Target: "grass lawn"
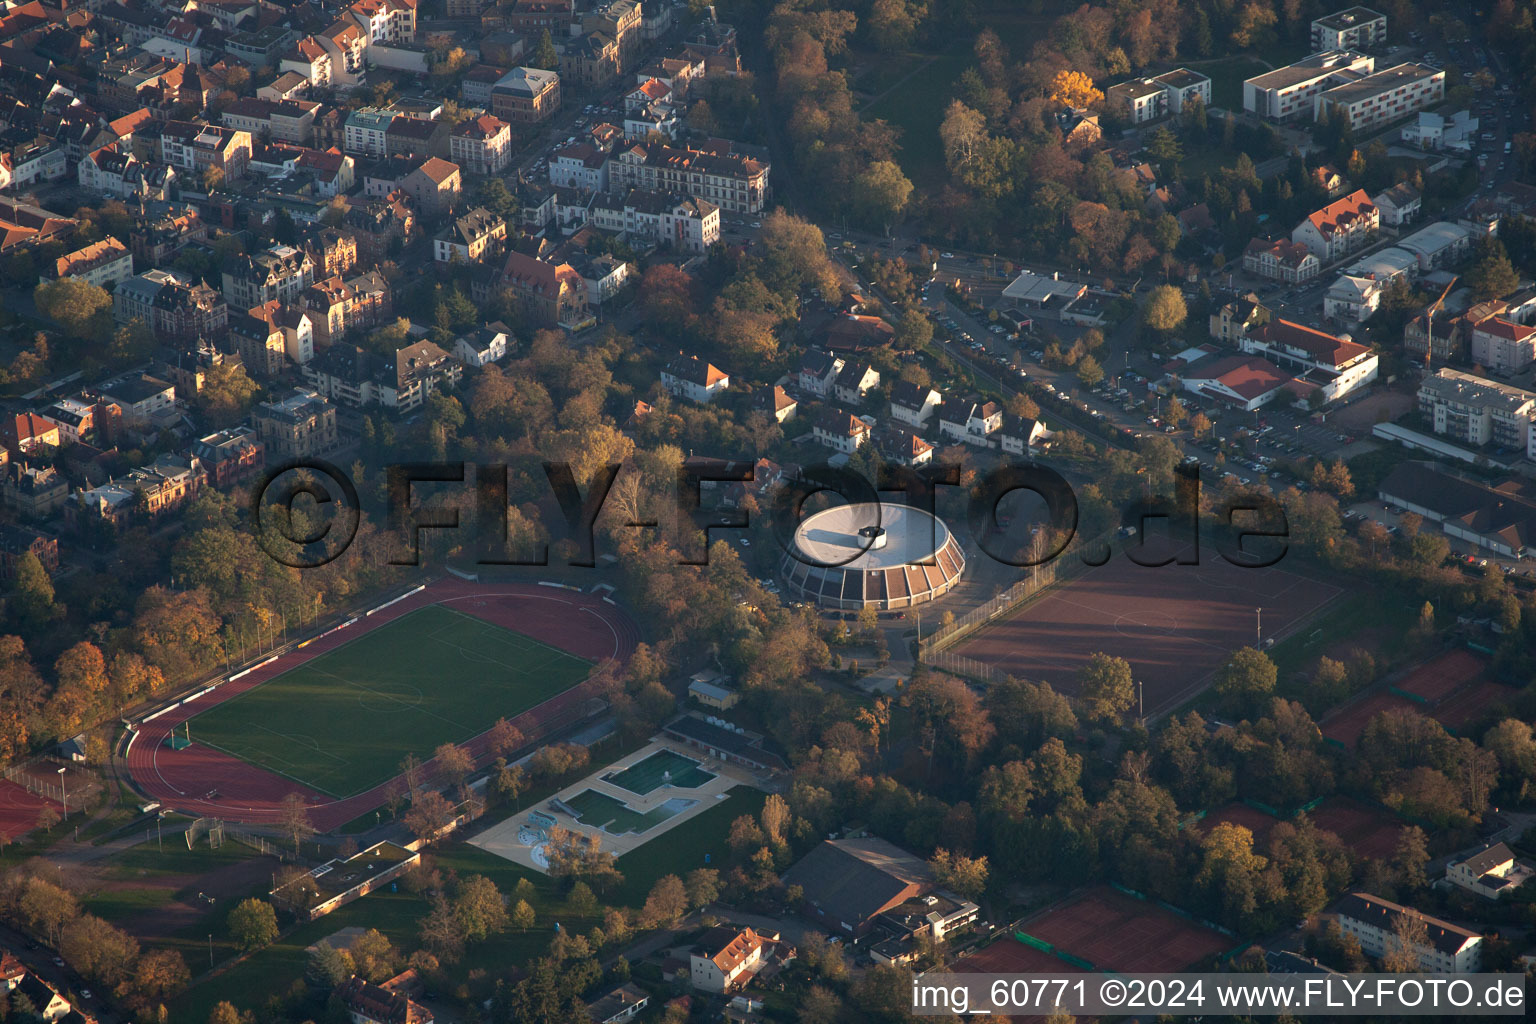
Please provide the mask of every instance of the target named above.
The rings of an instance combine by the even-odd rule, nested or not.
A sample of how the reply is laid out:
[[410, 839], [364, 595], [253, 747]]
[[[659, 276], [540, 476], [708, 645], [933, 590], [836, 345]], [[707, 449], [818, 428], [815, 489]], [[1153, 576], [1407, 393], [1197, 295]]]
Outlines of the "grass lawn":
[[919, 187], [941, 184], [946, 176], [943, 148], [939, 143], [938, 130], [950, 101], [954, 98], [954, 83], [974, 60], [968, 42], [936, 56], [915, 55], [901, 65], [909, 70], [923, 68], [862, 109], [859, 114], [866, 120], [881, 119], [901, 129], [898, 160], [905, 174]]
[[120, 927], [130, 927], [132, 919], [169, 904], [175, 897], [174, 890], [164, 887], [147, 887], [103, 891], [90, 895], [82, 901], [84, 910]]
[[217, 850], [210, 849], [206, 838], [200, 840], [196, 848], [188, 851], [184, 835], [178, 834], [164, 836], [163, 848], [155, 841], [143, 843], [112, 856], [105, 876], [117, 880], [126, 881], [203, 874], [219, 868], [258, 856], [251, 848], [233, 841], [227, 841]]
[[333, 796], [343, 797], [367, 790], [398, 774], [398, 765], [406, 754], [427, 757], [440, 743], [464, 741], [486, 730], [497, 717], [512, 717], [576, 685], [589, 673], [591, 663], [525, 636], [441, 606], [428, 606], [388, 623], [197, 716], [190, 725], [194, 742], [204, 743]]
[[682, 877], [695, 868], [723, 865], [730, 853], [725, 841], [731, 822], [740, 815], [759, 815], [767, 795], [751, 787], [739, 786], [731, 790], [728, 797], [694, 817], [671, 828], [620, 858], [617, 866], [624, 876], [624, 882], [610, 898], [614, 902], [635, 907], [641, 906], [657, 880], [670, 873]]
[[1353, 600], [1348, 592], [1336, 599], [1311, 623], [1267, 652], [1277, 666], [1280, 689], [1285, 690], [1297, 672], [1308, 670], [1314, 661], [1331, 646], [1366, 629], [1384, 630], [1390, 636], [1404, 636], [1417, 621], [1423, 600], [1395, 591], [1373, 590], [1369, 600], [1361, 600], [1358, 593]]
[[1261, 61], [1246, 56], [1233, 56], [1222, 59], [1198, 62], [1189, 66], [1212, 79], [1212, 106], [1241, 111], [1243, 107], [1243, 82], [1268, 70]]

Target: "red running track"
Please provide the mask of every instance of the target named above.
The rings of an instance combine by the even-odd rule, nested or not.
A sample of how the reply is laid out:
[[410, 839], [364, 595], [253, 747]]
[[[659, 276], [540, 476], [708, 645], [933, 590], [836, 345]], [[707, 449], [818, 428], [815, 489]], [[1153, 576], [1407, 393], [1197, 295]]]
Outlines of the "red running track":
[[[183, 813], [249, 823], [271, 823], [279, 819], [281, 800], [295, 791], [307, 800], [312, 825], [327, 832], [382, 804], [392, 780], [360, 794], [340, 800], [201, 744], [173, 752], [165, 742], [171, 731], [207, 708], [230, 699], [409, 612], [428, 605], [444, 604], [489, 622], [525, 634], [596, 663], [627, 660], [641, 638], [633, 622], [617, 608], [593, 596], [559, 588], [514, 584], [479, 583], [450, 578], [429, 585], [427, 589], [327, 636], [321, 637], [232, 683], [226, 683], [203, 698], [175, 708], [141, 727], [128, 751], [128, 769], [137, 786], [152, 798]], [[530, 738], [542, 734], [546, 725], [591, 696], [595, 685], [590, 679], [515, 717], [511, 722]], [[479, 764], [489, 757], [484, 732], [466, 744]]]

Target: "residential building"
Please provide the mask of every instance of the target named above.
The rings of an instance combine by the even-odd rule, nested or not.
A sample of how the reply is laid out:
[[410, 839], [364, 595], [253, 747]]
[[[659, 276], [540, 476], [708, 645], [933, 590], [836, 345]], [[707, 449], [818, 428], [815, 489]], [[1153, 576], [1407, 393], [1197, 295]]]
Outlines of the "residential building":
[[614, 190], [638, 188], [689, 195], [706, 201], [728, 212], [739, 214], [760, 214], [769, 198], [769, 164], [763, 159], [732, 152], [727, 144], [710, 144], [710, 149], [686, 148], [655, 144], [634, 144], [623, 150], [609, 164], [610, 188]]
[[332, 60], [330, 51], [315, 36], [307, 36], [297, 41], [292, 48], [279, 62], [279, 70], [284, 73], [294, 73], [300, 75], [312, 89], [325, 89], [330, 87], [332, 80]]
[[933, 456], [933, 446], [915, 433], [906, 429], [890, 426], [874, 431], [871, 442], [882, 459], [902, 466], [916, 467], [931, 464]]
[[804, 354], [795, 375], [795, 384], [801, 390], [815, 397], [826, 398], [830, 396], [837, 376], [844, 366], [844, 360], [818, 347], [811, 347]]
[[1420, 111], [1412, 122], [1403, 126], [1400, 131], [1400, 137], [1403, 143], [1428, 151], [1447, 150], [1470, 152], [1476, 142], [1480, 123], [1479, 119], [1471, 116], [1469, 109], [1456, 112], [1448, 117], [1436, 112]]
[[1482, 935], [1402, 905], [1362, 892], [1354, 892], [1342, 898], [1336, 908], [1338, 923], [1345, 934], [1356, 938], [1364, 952], [1378, 959], [1399, 949], [1401, 941], [1399, 919], [1406, 916], [1421, 922], [1426, 930], [1425, 941], [1410, 947], [1419, 960], [1419, 970], [1434, 973], [1476, 973], [1482, 965]]
[[129, 150], [127, 144], [113, 143], [84, 155], [77, 166], [77, 181], [82, 189], [120, 198], [164, 199], [177, 176], [175, 169], [163, 164], [142, 162]]
[[172, 383], [143, 373], [120, 377], [97, 386], [94, 390], [97, 397], [114, 403], [120, 407], [123, 421], [128, 426], [145, 426], [158, 418], [158, 414], [171, 409], [176, 405], [175, 387]]
[[614, 41], [618, 54], [616, 71], [622, 74], [632, 69], [640, 50], [642, 39], [642, 14], [640, 0], [600, 0], [582, 16], [582, 31], [588, 35], [601, 35]]
[[447, 122], [402, 114], [391, 122], [385, 133], [386, 154], [393, 156], [424, 157], [430, 156], [445, 157], [450, 155], [450, 126]]
[[43, 416], [30, 412], [16, 415], [7, 415], [0, 419], [0, 441], [12, 457], [28, 454], [41, 450], [56, 449], [63, 443], [63, 435], [59, 424]]
[[1003, 425], [998, 435], [1001, 450], [1008, 454], [1027, 455], [1032, 448], [1048, 436], [1048, 432], [1043, 423], [1035, 419], [1007, 414], [1004, 418]]
[[1348, 324], [1356, 324], [1364, 322], [1376, 311], [1389, 281], [1344, 273], [1329, 288], [1324, 297], [1324, 314], [1327, 319]]
[[1209, 332], [1212, 338], [1235, 345], [1239, 339], [1271, 318], [1271, 311], [1263, 305], [1256, 294], [1250, 292], [1223, 303], [1209, 318]]
[[392, 360], [379, 357], [357, 346], [334, 345], [303, 368], [305, 380], [318, 393], [340, 404], [355, 408], [377, 405], [403, 412], [418, 408], [434, 393], [461, 380], [463, 364], [429, 341], [421, 341], [396, 351]]
[[1422, 206], [1422, 194], [1407, 182], [1402, 182], [1373, 197], [1371, 202], [1380, 210], [1382, 222], [1390, 226], [1399, 227], [1416, 219]]
[[17, 462], [7, 462], [0, 470], [0, 498], [24, 520], [41, 520], [49, 518], [65, 503], [70, 491], [69, 482], [52, 466], [32, 466]]
[[1305, 246], [1324, 264], [1331, 263], [1362, 247], [1374, 238], [1380, 227], [1380, 213], [1363, 190], [1358, 190], [1311, 214], [1292, 231], [1292, 241]]
[[613, 37], [601, 32], [592, 32], [573, 39], [564, 46], [559, 55], [559, 65], [562, 78], [581, 87], [596, 89], [606, 86], [618, 77], [622, 59], [618, 42]]
[[813, 422], [812, 435], [816, 442], [843, 454], [850, 455], [871, 438], [871, 427], [866, 421], [844, 410], [824, 405], [818, 412]]
[[1167, 110], [1171, 114], [1179, 114], [1183, 112], [1185, 105], [1197, 101], [1206, 107], [1211, 105], [1211, 79], [1207, 76], [1186, 68], [1179, 68], [1151, 78], [1153, 83], [1162, 87], [1165, 93]]
[[758, 390], [754, 395], [753, 408], [769, 414], [777, 422], [782, 424], [795, 416], [799, 403], [781, 386], [773, 385]]
[[250, 132], [193, 121], [169, 120], [159, 126], [159, 160], [199, 183], [208, 170], [217, 170], [229, 181], [243, 176], [252, 151], [252, 137]]
[[115, 237], [110, 236], [54, 260], [51, 274], [45, 275], [45, 279], [73, 277], [111, 292], [121, 282], [132, 276], [132, 255], [128, 248]]
[[1002, 426], [1004, 413], [1000, 405], [991, 401], [984, 402], [972, 399], [950, 399], [937, 408], [938, 429], [940, 437], [955, 440], [982, 447], [989, 447]]
[[680, 356], [669, 363], [661, 372], [661, 383], [666, 390], [675, 396], [685, 398], [698, 403], [708, 403], [730, 387], [730, 377], [726, 372], [695, 356]]
[[1317, 276], [1323, 264], [1314, 253], [1304, 244], [1283, 239], [1264, 239], [1254, 238], [1244, 252], [1243, 265], [1245, 271], [1292, 285], [1304, 283]]
[[1117, 111], [1133, 125], [1138, 125], [1164, 117], [1168, 112], [1168, 91], [1160, 84], [1148, 78], [1140, 78], [1115, 85], [1105, 91], [1105, 104], [1109, 109]]
[[1311, 24], [1311, 45], [1314, 52], [1349, 49], [1354, 50], [1367, 49], [1386, 42], [1387, 32], [1387, 20], [1386, 16], [1368, 8], [1357, 6], [1314, 19]]
[[434, 1016], [428, 1008], [410, 998], [405, 992], [370, 983], [355, 975], [335, 988], [335, 995], [347, 1012], [352, 1024], [433, 1024]]
[[1505, 843], [1499, 842], [1466, 857], [1452, 860], [1447, 864], [1445, 877], [1448, 882], [1481, 897], [1495, 900], [1513, 893], [1522, 885], [1536, 875], [1531, 866], [1519, 861]]
[[634, 1019], [650, 1005], [650, 995], [632, 982], [626, 982], [586, 1005], [586, 1017], [595, 1024], [618, 1024]]
[[252, 254], [243, 255], [236, 259], [230, 269], [223, 272], [223, 292], [228, 302], [238, 309], [246, 309], [273, 301], [287, 304], [296, 303], [302, 291], [316, 280], [316, 263], [307, 251], [293, 246], [278, 244]]
[[[8, 581], [14, 578], [18, 561], [27, 554], [32, 554], [45, 569], [51, 572], [58, 570], [59, 562], [57, 538], [49, 534], [8, 523], [0, 524], [0, 580]], [[9, 951], [0, 951], [0, 992], [7, 991], [12, 985], [7, 979], [8, 957], [15, 963]]]
[[507, 230], [505, 220], [482, 207], [477, 207], [456, 218], [434, 238], [434, 257], [437, 262], [447, 263], [456, 260], [466, 263], [481, 262], [484, 258], [499, 255], [506, 238]]
[[870, 957], [875, 963], [894, 964], [908, 964], [916, 961], [922, 953], [921, 941], [942, 942], [973, 926], [980, 918], [980, 907], [975, 903], [948, 892], [934, 892], [912, 898], [880, 914], [875, 920], [869, 943]]
[[352, 86], [358, 84], [365, 71], [365, 61], [369, 40], [365, 31], [352, 19], [340, 18], [315, 35], [315, 39], [325, 50], [330, 58], [330, 75], [333, 84], [339, 86]]
[[553, 151], [549, 164], [549, 181], [552, 186], [575, 189], [585, 192], [609, 192], [608, 154], [591, 143], [579, 142]]
[[882, 839], [871, 837], [824, 840], [783, 874], [785, 886], [798, 886], [803, 894], [802, 913], [820, 922], [828, 933], [857, 939], [869, 934], [879, 916], [931, 892], [935, 886], [930, 868], [922, 859]]
[[[1441, 311], [1434, 318], [1423, 312], [1414, 317], [1404, 326], [1403, 343], [1404, 351], [1421, 359], [1428, 353], [1427, 366], [1442, 364], [1454, 358], [1458, 358], [1465, 352], [1467, 340], [1463, 319]], [[1432, 327], [1433, 333], [1433, 343], [1431, 348], [1429, 335]]]
[[314, 121], [322, 106], [318, 102], [302, 100], [273, 101], [251, 97], [238, 99], [223, 110], [220, 116], [225, 127], [249, 132], [254, 138], [263, 136], [274, 141], [284, 141], [307, 146], [314, 140]]
[[[172, 342], [195, 342], [203, 339], [218, 341], [227, 333], [228, 305], [221, 294], [201, 281], [190, 283], [168, 274], [169, 279], [155, 290], [151, 300], [147, 324], [159, 339]], [[120, 290], [134, 283], [138, 277], [118, 284]]]
[[345, 122], [343, 149], [346, 153], [361, 157], [380, 158], [387, 155], [387, 132], [394, 120], [401, 115], [397, 111], [376, 107], [363, 107], [351, 112]]
[[1470, 337], [1470, 355], [1473, 362], [1491, 372], [1506, 375], [1512, 375], [1523, 371], [1536, 361], [1536, 328], [1517, 323], [1500, 316], [1492, 316], [1472, 325]]
[[431, 216], [441, 216], [450, 212], [457, 204], [462, 192], [462, 175], [458, 166], [452, 162], [435, 157], [429, 157], [408, 174], [401, 183], [401, 189], [414, 200], [418, 208], [425, 214]]
[[942, 393], [928, 385], [920, 385], [904, 380], [899, 380], [892, 384], [890, 395], [890, 414], [892, 419], [913, 429], [922, 429], [932, 417], [936, 409], [943, 401]]
[[851, 405], [857, 405], [863, 401], [868, 394], [880, 385], [881, 375], [868, 363], [850, 363], [845, 364], [834, 382], [834, 394], [838, 401]]
[[507, 355], [512, 341], [510, 329], [503, 322], [495, 321], [455, 340], [453, 355], [467, 366], [482, 367], [499, 361]]
[[336, 407], [314, 390], [307, 388], [295, 388], [284, 396], [258, 404], [252, 413], [252, 423], [269, 461], [276, 462], [313, 457], [331, 450], [337, 445]]
[[463, 121], [450, 132], [450, 158], [468, 173], [479, 175], [499, 175], [511, 161], [511, 128], [508, 123], [489, 114]]
[[557, 72], [518, 66], [507, 73], [491, 88], [491, 111], [499, 119], [526, 131], [528, 126], [540, 124], [552, 117], [561, 106], [561, 78]]
[[1289, 66], [1263, 73], [1243, 82], [1243, 106], [1246, 111], [1264, 119], [1283, 122], [1315, 116], [1316, 98], [1327, 88], [1361, 79], [1375, 70], [1374, 58], [1353, 51], [1340, 49], [1315, 53]]
[[721, 994], [733, 993], [743, 988], [766, 966], [778, 940], [778, 933], [760, 935], [750, 927], [738, 929], [730, 925], [721, 925], [707, 931], [697, 942], [698, 952], [691, 954], [689, 962], [691, 986], [700, 991]]
[[510, 289], [529, 321], [542, 326], [574, 326], [588, 319], [588, 290], [580, 275], [567, 263], [545, 262], [517, 252], [507, 254], [499, 280], [501, 286]]
[[216, 489], [224, 490], [251, 480], [262, 471], [265, 461], [265, 449], [252, 427], [238, 426], [207, 435], [197, 440], [192, 447], [192, 453], [201, 463], [205, 470], [207, 482]]
[[1316, 96], [1314, 116], [1321, 117], [1324, 110], [1335, 120], [1343, 119], [1356, 133], [1366, 132], [1400, 119], [1441, 101], [1445, 96], [1445, 71], [1427, 64], [1405, 63], [1324, 89]]
[[720, 209], [710, 202], [682, 195], [635, 188], [621, 196], [595, 197], [587, 207], [593, 225], [604, 232], [621, 232], [640, 242], [668, 247], [684, 252], [703, 254], [720, 240]]

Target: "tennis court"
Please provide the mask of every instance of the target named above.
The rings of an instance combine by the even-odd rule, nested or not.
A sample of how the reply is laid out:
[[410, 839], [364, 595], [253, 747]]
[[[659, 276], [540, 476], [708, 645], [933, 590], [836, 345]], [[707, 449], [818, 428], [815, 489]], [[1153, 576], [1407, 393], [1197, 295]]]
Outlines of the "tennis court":
[[703, 769], [698, 761], [664, 748], [611, 775], [603, 777], [605, 781], [643, 797], [664, 785], [685, 789], [695, 789], [714, 779], [716, 775]]
[[441, 605], [430, 605], [409, 613], [213, 707], [189, 721], [192, 745], [206, 745], [332, 796], [343, 797], [369, 789], [399, 774], [401, 760], [411, 753], [425, 761], [440, 743], [461, 743], [485, 731], [499, 717], [513, 717], [582, 682], [592, 663], [513, 631]]
[[612, 835], [641, 834], [695, 805], [698, 800], [683, 798], [672, 798], [646, 812], [637, 812], [621, 801], [598, 791], [587, 789], [562, 801], [575, 813], [582, 824], [599, 829]]
[[1234, 944], [1234, 940], [1158, 905], [1103, 885], [1094, 886], [1024, 922], [1022, 930], [1061, 953], [1069, 954], [1101, 970], [1121, 972], [1176, 972], [1212, 960]]

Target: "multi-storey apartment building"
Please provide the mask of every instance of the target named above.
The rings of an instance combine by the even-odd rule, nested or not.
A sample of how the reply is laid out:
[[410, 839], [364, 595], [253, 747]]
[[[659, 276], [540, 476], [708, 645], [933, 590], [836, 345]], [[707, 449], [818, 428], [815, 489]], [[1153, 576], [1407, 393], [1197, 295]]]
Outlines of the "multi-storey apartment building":
[[329, 450], [337, 444], [336, 406], [310, 388], [295, 388], [284, 397], [261, 403], [253, 410], [252, 421], [269, 461], [311, 457]]
[[1365, 953], [1378, 958], [1397, 950], [1402, 941], [1399, 919], [1405, 916], [1418, 919], [1425, 928], [1424, 938], [1410, 947], [1419, 962], [1419, 970], [1426, 972], [1457, 973], [1476, 973], [1482, 965], [1482, 936], [1461, 927], [1370, 894], [1356, 892], [1343, 897], [1337, 908], [1338, 923], [1345, 934], [1356, 937]]
[[1380, 228], [1380, 213], [1364, 190], [1358, 190], [1311, 214], [1292, 231], [1292, 242], [1306, 246], [1323, 264], [1330, 263], [1364, 246], [1373, 238]]
[[288, 245], [274, 245], [268, 249], [238, 258], [231, 269], [223, 272], [223, 289], [226, 299], [238, 309], [248, 309], [272, 301], [288, 304], [297, 302], [300, 293], [315, 281], [315, 262], [307, 251]]
[[209, 168], [218, 169], [228, 180], [244, 175], [252, 150], [252, 137], [249, 132], [199, 122], [170, 120], [160, 125], [159, 144], [159, 160], [183, 172], [199, 176]]
[[1492, 372], [1510, 375], [1521, 372], [1536, 361], [1536, 328], [1518, 323], [1500, 316], [1493, 316], [1471, 325], [1471, 357], [1474, 363]]
[[679, 193], [703, 199], [731, 213], [760, 214], [769, 198], [769, 165], [765, 160], [733, 153], [723, 145], [706, 150], [653, 144], [635, 144], [620, 152], [609, 164], [610, 190], [641, 188], [654, 191]]
[[1315, 277], [1321, 269], [1321, 262], [1305, 245], [1281, 239], [1256, 239], [1250, 242], [1244, 254], [1243, 263], [1245, 271], [1293, 285], [1302, 283]]
[[1345, 49], [1358, 50], [1368, 49], [1387, 40], [1387, 19], [1385, 15], [1367, 8], [1357, 6], [1315, 19], [1311, 24], [1311, 45], [1314, 52]]
[[481, 175], [500, 174], [511, 160], [511, 129], [508, 123], [492, 115], [482, 115], [459, 124], [453, 129], [449, 138], [451, 160], [467, 173]]
[[508, 72], [491, 89], [492, 113], [498, 118], [513, 125], [525, 126], [539, 124], [554, 115], [561, 105], [560, 75], [556, 72], [525, 67], [517, 67]]
[[1373, 57], [1347, 50], [1332, 50], [1313, 54], [1289, 66], [1261, 74], [1245, 81], [1243, 85], [1244, 109], [1262, 118], [1283, 122], [1315, 116], [1315, 98], [1329, 88], [1365, 77], [1376, 69]]
[[634, 188], [622, 197], [596, 198], [589, 207], [591, 222], [605, 232], [625, 232], [640, 239], [687, 252], [703, 254], [720, 239], [720, 213], [718, 207], [700, 199]]
[[1443, 368], [1421, 382], [1418, 393], [1418, 407], [1423, 418], [1432, 424], [1435, 433], [1474, 447], [1489, 444], [1536, 455], [1536, 393], [1528, 391], [1448, 368]]
[[121, 282], [132, 276], [132, 254], [117, 238], [110, 236], [54, 260], [50, 273], [45, 273], [44, 278], [56, 278], [73, 277], [103, 288], [110, 292]]
[[1367, 75], [1355, 81], [1345, 82], [1326, 89], [1317, 95], [1315, 116], [1320, 117], [1325, 110], [1332, 119], [1344, 119], [1355, 132], [1366, 131], [1399, 119], [1439, 102], [1445, 95], [1445, 71], [1427, 64], [1405, 63]]

